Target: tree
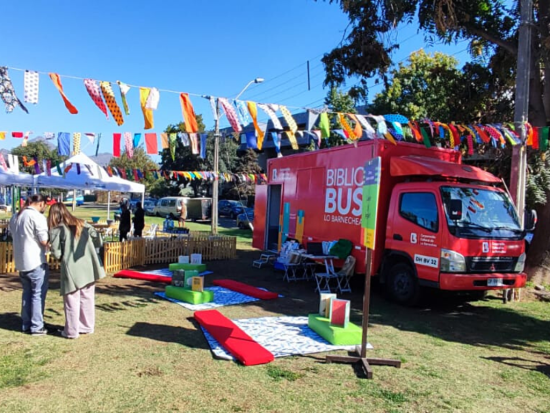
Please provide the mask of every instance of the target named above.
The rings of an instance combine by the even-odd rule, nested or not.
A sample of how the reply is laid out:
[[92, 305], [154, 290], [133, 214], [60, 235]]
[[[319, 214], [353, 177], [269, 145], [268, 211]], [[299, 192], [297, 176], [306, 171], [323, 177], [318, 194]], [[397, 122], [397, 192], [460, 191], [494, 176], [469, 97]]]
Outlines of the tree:
[[12, 154], [20, 158], [20, 171], [33, 174], [35, 174], [35, 166], [24, 166], [22, 159], [24, 155], [29, 162], [35, 158], [37, 158], [40, 169], [42, 169], [42, 160], [51, 160], [52, 168], [55, 168], [56, 163], [62, 163], [67, 157], [58, 155], [57, 149], [50, 145], [46, 142], [41, 140], [35, 140], [28, 142], [26, 147], [20, 146], [16, 147], [11, 150]]
[[[385, 81], [392, 62], [391, 53], [399, 47], [395, 36], [390, 35], [401, 23], [405, 24], [417, 19], [420, 31], [424, 33], [426, 41], [432, 43], [437, 40], [447, 43], [455, 43], [465, 40], [469, 41], [470, 52], [475, 56], [484, 55], [487, 63], [492, 69], [492, 78], [495, 83], [506, 84], [515, 78], [518, 50], [518, 31], [520, 20], [520, 1], [515, 2], [513, 7], [500, 0], [403, 0], [395, 1], [359, 0], [327, 0], [331, 3], [337, 3], [348, 16], [350, 30], [339, 46], [324, 56], [323, 61], [326, 71], [325, 83], [329, 85], [342, 85], [348, 77], [358, 76], [362, 79], [359, 85], [350, 91], [352, 96], [365, 98], [368, 92], [366, 80], [377, 75]], [[536, 126], [543, 126], [550, 121], [550, 47], [550, 0], [534, 1], [531, 62], [529, 120]]]
[[145, 151], [142, 147], [139, 147], [134, 149], [132, 158], [129, 158], [127, 151], [124, 151], [120, 157], [113, 157], [109, 163], [109, 166], [120, 168], [124, 170], [130, 170], [139, 169], [145, 176], [143, 183], [146, 187], [146, 191], [149, 193], [159, 179], [155, 178], [153, 173], [149, 173], [149, 171], [158, 170], [158, 166]]
[[[258, 163], [258, 154], [253, 149], [249, 149], [237, 159], [233, 172], [237, 174], [243, 174], [247, 175], [252, 174], [256, 175], [262, 173], [262, 170]], [[229, 198], [241, 199], [242, 196], [251, 197], [255, 195], [255, 183], [246, 181], [234, 185], [226, 192], [226, 196]]]
[[[184, 146], [182, 141], [178, 139], [176, 143], [175, 158], [173, 160], [169, 149], [163, 149], [161, 153], [161, 169], [164, 171], [213, 171], [214, 167], [214, 137], [212, 133], [208, 133], [207, 142], [206, 158], [201, 158], [197, 155], [193, 154], [189, 146]], [[169, 182], [165, 182], [159, 190], [171, 195], [179, 195], [184, 188], [191, 186], [195, 197], [201, 195], [203, 191], [211, 194], [211, 182], [207, 183], [201, 180], [190, 180], [182, 176], [178, 176], [177, 180], [173, 180], [173, 175]], [[236, 159], [236, 152], [238, 145], [231, 139], [226, 139], [220, 142], [219, 157], [219, 169], [220, 173], [231, 172], [234, 167]], [[166, 133], [185, 133], [185, 124], [181, 121], [179, 124], [169, 125], [165, 130]], [[201, 115], [197, 115], [197, 121], [199, 129], [199, 133], [205, 133], [205, 126]]]
[[376, 95], [373, 102], [368, 108], [369, 112], [376, 114], [399, 113], [411, 119], [421, 119], [425, 118], [446, 122], [450, 120], [468, 123], [474, 121], [483, 123], [500, 122], [504, 119], [511, 119], [512, 107], [509, 94], [495, 92], [496, 85], [491, 82], [490, 70], [476, 63], [465, 65], [461, 70], [457, 68], [458, 61], [452, 57], [442, 53], [428, 54], [421, 50], [411, 54], [406, 62], [400, 63], [398, 68], [391, 70], [385, 89]]
[[[468, 69], [471, 78], [478, 75], [484, 82], [495, 85], [494, 93], [509, 94], [512, 103], [513, 86], [515, 82], [518, 53], [518, 32], [520, 21], [520, 1], [514, 2], [512, 6], [500, 0], [401, 0], [397, 1], [355, 0], [327, 0], [331, 3], [337, 3], [348, 17], [350, 31], [345, 36], [341, 44], [323, 57], [326, 73], [325, 84], [333, 86], [342, 85], [349, 77], [361, 77], [360, 83], [349, 91], [351, 97], [366, 99], [368, 93], [367, 78], [377, 77], [387, 84], [392, 52], [399, 47], [392, 33], [399, 25], [417, 20], [419, 29], [424, 35], [427, 42], [432, 43], [438, 40], [448, 44], [468, 40], [470, 53], [482, 62], [473, 64]], [[529, 120], [533, 126], [543, 126], [550, 123], [550, 0], [539, 0], [533, 2], [530, 74]], [[536, 199], [546, 203], [537, 205], [539, 223], [529, 254], [530, 267], [538, 267], [547, 255], [550, 248], [550, 239], [546, 235], [550, 230], [550, 203], [545, 201], [550, 198], [550, 188], [546, 186]], [[530, 187], [537, 187], [533, 183], [547, 181], [531, 163]], [[481, 63], [485, 63], [490, 71], [481, 71]], [[511, 103], [503, 107], [509, 111]], [[545, 162], [543, 169], [547, 169], [549, 165]], [[512, 120], [502, 118], [498, 121]]]

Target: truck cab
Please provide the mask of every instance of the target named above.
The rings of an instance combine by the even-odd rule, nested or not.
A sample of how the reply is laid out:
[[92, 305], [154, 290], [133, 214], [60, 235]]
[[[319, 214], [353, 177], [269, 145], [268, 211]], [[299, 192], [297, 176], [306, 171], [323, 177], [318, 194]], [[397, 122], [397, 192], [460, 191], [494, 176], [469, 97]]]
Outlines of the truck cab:
[[421, 286], [457, 291], [478, 291], [480, 295], [488, 289], [517, 288], [525, 286], [526, 276], [523, 272], [525, 263], [524, 236], [514, 207], [506, 192], [496, 187], [443, 181], [401, 183], [395, 186], [392, 192], [386, 230], [383, 276], [392, 297], [397, 301], [405, 303], [415, 303]]

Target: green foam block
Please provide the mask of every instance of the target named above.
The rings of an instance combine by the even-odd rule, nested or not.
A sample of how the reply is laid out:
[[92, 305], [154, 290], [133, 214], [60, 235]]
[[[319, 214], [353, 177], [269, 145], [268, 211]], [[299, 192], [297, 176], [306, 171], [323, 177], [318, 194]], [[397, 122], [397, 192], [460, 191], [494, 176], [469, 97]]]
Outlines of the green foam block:
[[200, 273], [206, 271], [206, 265], [204, 264], [188, 264], [172, 263], [174, 264], [169, 264], [169, 269], [170, 271], [181, 270], [194, 270], [199, 272]]
[[210, 290], [205, 290], [202, 292], [195, 291], [181, 287], [177, 287], [169, 285], [165, 287], [165, 293], [168, 298], [176, 299], [182, 301], [193, 304], [201, 304], [210, 302], [214, 300], [214, 292]]
[[318, 314], [308, 314], [308, 326], [314, 331], [333, 345], [357, 345], [361, 344], [362, 338], [362, 328], [356, 325], [351, 323], [345, 328], [339, 326], [331, 325], [330, 319], [322, 317]]

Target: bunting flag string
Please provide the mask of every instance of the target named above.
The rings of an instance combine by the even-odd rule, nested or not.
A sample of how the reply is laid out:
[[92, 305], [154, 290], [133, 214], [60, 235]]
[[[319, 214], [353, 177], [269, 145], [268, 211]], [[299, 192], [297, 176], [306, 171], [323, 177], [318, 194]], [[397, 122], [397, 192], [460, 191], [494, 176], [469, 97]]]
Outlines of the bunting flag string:
[[291, 145], [292, 149], [298, 150], [299, 148], [295, 135], [296, 131], [297, 131], [298, 127], [295, 121], [290, 112], [286, 107], [287, 106], [280, 105], [279, 108], [282, 114], [290, 129], [291, 130], [286, 132], [289, 138]]
[[82, 134], [78, 132], [74, 132], [76, 133], [73, 133], [73, 155], [76, 155], [80, 153], [81, 135]]

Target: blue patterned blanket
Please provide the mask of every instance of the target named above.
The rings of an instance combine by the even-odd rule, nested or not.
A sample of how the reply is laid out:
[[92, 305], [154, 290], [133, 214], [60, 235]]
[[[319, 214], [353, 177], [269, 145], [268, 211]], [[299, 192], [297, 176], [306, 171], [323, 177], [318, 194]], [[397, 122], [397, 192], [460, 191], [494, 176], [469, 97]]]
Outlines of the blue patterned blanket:
[[[308, 317], [297, 317], [283, 316], [281, 317], [269, 317], [235, 320], [232, 321], [252, 338], [272, 353], [276, 358], [296, 355], [300, 355], [338, 350], [354, 350], [356, 346], [336, 346], [331, 344], [308, 327]], [[211, 349], [215, 357], [228, 360], [235, 360], [206, 330], [201, 327]], [[372, 345], [368, 343], [367, 348], [372, 349]]]

